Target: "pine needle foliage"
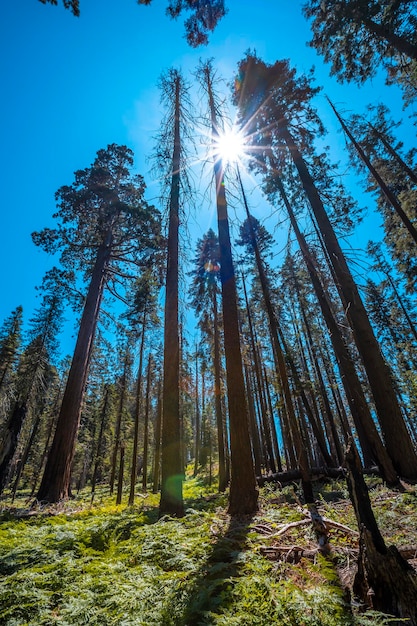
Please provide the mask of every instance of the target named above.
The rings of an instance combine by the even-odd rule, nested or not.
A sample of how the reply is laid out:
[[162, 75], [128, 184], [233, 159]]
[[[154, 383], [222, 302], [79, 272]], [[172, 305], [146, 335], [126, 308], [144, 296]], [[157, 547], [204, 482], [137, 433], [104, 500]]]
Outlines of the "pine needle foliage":
[[[263, 547], [276, 542], [276, 531], [283, 526], [303, 519], [304, 513], [293, 486], [278, 490], [269, 485], [261, 490], [261, 511], [257, 516], [232, 519], [226, 514], [227, 496], [211, 493], [201, 478], [184, 482], [185, 515], [182, 519], [158, 518], [158, 495], [148, 494], [137, 507], [115, 506], [98, 487], [95, 507], [90, 506], [88, 492], [71, 502], [30, 512], [8, 506], [4, 500], [0, 523], [0, 624], [7, 626], [39, 625], [178, 626], [200, 625], [291, 626], [365, 626], [388, 624], [388, 617], [371, 612], [354, 615], [346, 602], [336, 567], [348, 543], [342, 540], [343, 534], [335, 531], [330, 538], [338, 555], [333, 561], [319, 556], [314, 560], [303, 558], [297, 563], [273, 560], [264, 556]], [[407, 515], [416, 528], [417, 507], [414, 494], [394, 494], [378, 484], [370, 493], [379, 504], [377, 509], [382, 529], [387, 529]], [[318, 502], [324, 516], [355, 528], [351, 508], [344, 497], [344, 485], [337, 483], [322, 490]], [[315, 541], [308, 524], [293, 527], [282, 541], [306, 545]], [[271, 536], [262, 535], [262, 528], [271, 528]], [[22, 494], [15, 502], [18, 508], [24, 501]]]

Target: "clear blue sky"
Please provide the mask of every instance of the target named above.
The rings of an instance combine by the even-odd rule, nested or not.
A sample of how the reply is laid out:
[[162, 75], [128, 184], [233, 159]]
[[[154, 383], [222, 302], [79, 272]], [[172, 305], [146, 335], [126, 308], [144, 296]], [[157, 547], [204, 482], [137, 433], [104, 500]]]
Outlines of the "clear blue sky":
[[[226, 0], [229, 10], [228, 15], [220, 22], [207, 47], [194, 50], [186, 45], [182, 18], [175, 23], [165, 16], [166, 0], [154, 0], [151, 7], [138, 6], [135, 0], [81, 0], [81, 15], [78, 19], [60, 6], [44, 5], [37, 0], [8, 0], [2, 8], [0, 34], [1, 99], [0, 106], [2, 149], [0, 153], [1, 193], [0, 226], [3, 241], [0, 247], [1, 273], [0, 324], [16, 305], [23, 304], [26, 321], [37, 305], [35, 289], [53, 260], [31, 243], [31, 232], [53, 225], [54, 193], [62, 184], [72, 184], [74, 170], [90, 166], [97, 150], [113, 143], [126, 144], [134, 150], [137, 170], [146, 176], [150, 198], [158, 192], [148, 173], [150, 165], [147, 161], [161, 115], [157, 82], [162, 71], [174, 66], [182, 69], [186, 75], [196, 69], [199, 59], [214, 58], [215, 66], [225, 79], [232, 80], [238, 61], [249, 47], [268, 62], [287, 57], [300, 72], [315, 65], [317, 81], [335, 101], [352, 110], [363, 111], [367, 103], [384, 101], [397, 112], [401, 112], [401, 98], [397, 89], [385, 87], [382, 77], [360, 91], [354, 86], [341, 86], [328, 77], [328, 70], [306, 43], [309, 38], [309, 27], [301, 14], [301, 3], [297, 0]], [[335, 161], [343, 157], [344, 143], [331, 112], [321, 96], [317, 101], [324, 122], [331, 134]]]

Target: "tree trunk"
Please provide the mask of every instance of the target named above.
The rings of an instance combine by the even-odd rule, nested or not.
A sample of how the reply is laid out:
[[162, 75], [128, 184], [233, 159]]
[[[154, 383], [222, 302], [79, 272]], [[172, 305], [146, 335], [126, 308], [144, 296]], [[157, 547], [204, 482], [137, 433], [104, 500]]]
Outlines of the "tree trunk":
[[370, 32], [374, 34], [380, 39], [388, 43], [401, 54], [403, 54], [411, 59], [417, 60], [417, 47], [403, 37], [395, 34], [383, 25], [372, 20], [365, 16], [360, 16], [359, 19]]
[[[224, 339], [230, 432], [231, 478], [228, 512], [232, 515], [254, 514], [258, 508], [258, 491], [256, 483], [250, 439], [247, 406], [242, 364], [235, 275], [233, 266], [223, 168], [221, 160], [215, 158], [214, 169], [216, 192], [219, 243], [220, 253]], [[206, 87], [209, 99], [209, 106], [211, 117], [213, 146], [218, 135], [218, 127], [210, 67], [206, 64], [205, 69]]]
[[267, 470], [275, 473], [276, 469], [272, 445], [272, 438], [270, 428], [268, 421], [267, 409], [265, 399], [262, 390], [262, 378], [259, 351], [253, 326], [251, 312], [249, 306], [245, 281], [242, 273], [242, 279], [248, 324], [251, 350], [254, 367], [254, 372], [256, 381], [257, 395], [259, 399], [259, 413], [263, 428], [264, 437], [265, 455], [267, 462]]
[[142, 380], [143, 358], [145, 338], [146, 317], [146, 313], [144, 313], [142, 328], [141, 341], [140, 345], [139, 358], [136, 387], [136, 396], [135, 409], [134, 428], [132, 462], [129, 497], [128, 502], [128, 506], [133, 506], [135, 494], [135, 488], [138, 471], [138, 457], [139, 435], [140, 412], [142, 396]]
[[102, 446], [104, 434], [104, 430], [107, 416], [109, 401], [109, 387], [110, 386], [106, 385], [104, 401], [103, 406], [101, 413], [100, 429], [97, 442], [96, 453], [96, 457], [94, 465], [93, 473], [91, 481], [91, 503], [93, 502], [95, 495], [95, 490], [100, 464], [102, 461]]
[[155, 427], [154, 431], [155, 435], [154, 465], [153, 480], [153, 493], [157, 493], [159, 488], [160, 466], [160, 460], [161, 441], [162, 419], [162, 401], [161, 382], [159, 378], [158, 385], [158, 394]]
[[178, 312], [178, 265], [179, 243], [179, 210], [180, 188], [181, 154], [180, 119], [180, 75], [176, 76], [175, 87], [174, 142], [173, 150], [168, 235], [164, 337], [163, 413], [162, 424], [161, 473], [161, 493], [159, 509], [159, 515], [183, 516], [184, 512], [182, 487], [183, 477], [183, 468], [181, 450], [181, 435], [179, 381], [180, 355]]
[[350, 442], [346, 454], [345, 462], [348, 469], [347, 481], [350, 495], [352, 501], [360, 531], [360, 539], [358, 563], [358, 571], [355, 578], [354, 591], [362, 601], [368, 604], [376, 611], [381, 611], [406, 620], [393, 623], [417, 626], [417, 575], [415, 571], [400, 554], [395, 546], [387, 547], [377, 525], [372, 508], [367, 487], [362, 474], [359, 457], [353, 442]]
[[149, 422], [150, 400], [151, 375], [152, 369], [152, 358], [151, 353], [149, 356], [147, 372], [147, 384], [146, 389], [145, 408], [144, 431], [143, 461], [142, 489], [145, 493], [147, 490], [148, 462], [149, 436]]
[[120, 383], [120, 392], [114, 439], [114, 444], [111, 465], [111, 471], [109, 483], [110, 485], [110, 495], [112, 495], [114, 490], [114, 485], [116, 473], [117, 457], [120, 444], [120, 437], [122, 420], [124, 404], [126, 392], [127, 375], [129, 358], [129, 348], [127, 344], [124, 361], [123, 372]]
[[2, 494], [7, 482], [9, 474], [10, 465], [16, 450], [19, 434], [21, 430], [23, 422], [26, 416], [27, 411], [27, 407], [26, 403], [21, 404], [17, 402], [16, 403], [4, 430], [3, 437], [2, 446], [0, 450], [0, 494]]
[[304, 189], [313, 210], [338, 281], [337, 285], [355, 341], [363, 362], [373, 396], [386, 447], [395, 469], [404, 479], [417, 480], [417, 456], [401, 413], [389, 368], [385, 362], [361, 298], [320, 197], [303, 159], [286, 125], [281, 121], [280, 130], [298, 171]]
[[372, 130], [378, 137], [386, 149], [389, 154], [394, 158], [397, 163], [404, 171], [415, 185], [417, 185], [417, 175], [409, 165], [403, 160], [401, 156], [391, 145], [387, 140], [383, 133], [379, 132], [379, 130], [371, 124], [368, 124]]
[[117, 490], [116, 505], [120, 505], [122, 501], [123, 487], [124, 471], [124, 467], [125, 447], [123, 443], [120, 443], [120, 455], [119, 468], [118, 479]]
[[347, 126], [335, 108], [331, 101], [327, 98], [328, 101], [341, 125], [343, 130], [351, 141], [357, 152], [360, 158], [367, 168], [377, 183], [386, 199], [397, 214], [400, 219], [414, 241], [417, 244], [417, 231], [413, 224], [403, 209], [398, 199], [388, 186], [386, 184], [360, 145], [355, 139]]
[[85, 389], [95, 333], [103, 292], [106, 272], [111, 252], [112, 236], [109, 232], [105, 240], [98, 249], [96, 261], [93, 270], [81, 321], [79, 331], [58, 420], [54, 438], [48, 457], [40, 487], [37, 496], [37, 500], [52, 503], [69, 497], [71, 470]]
[[196, 344], [195, 363], [195, 435], [194, 458], [194, 465], [193, 476], [196, 477], [198, 473], [199, 457], [200, 451], [201, 429], [200, 411], [199, 404], [199, 393], [198, 370], [198, 355], [197, 346]]
[[300, 470], [303, 474], [302, 484], [306, 502], [314, 502], [314, 499], [309, 476], [307, 455], [304, 447], [302, 443], [301, 435], [294, 409], [293, 401], [289, 384], [287, 370], [283, 353], [278, 337], [278, 322], [271, 301], [267, 279], [257, 243], [255, 234], [253, 230], [245, 194], [239, 171], [238, 175], [245, 206], [251, 238], [252, 245], [254, 252], [266, 310], [268, 318], [273, 347], [273, 352], [281, 381], [283, 393], [289, 421], [289, 425], [295, 449]]
[[220, 347], [220, 336], [218, 314], [217, 297], [216, 290], [213, 290], [212, 302], [213, 308], [214, 340], [214, 357], [213, 361], [214, 369], [214, 384], [215, 406], [216, 423], [218, 444], [219, 466], [219, 492], [224, 492], [227, 486], [228, 480], [226, 465], [226, 448], [224, 426], [224, 419], [222, 407], [221, 370]]

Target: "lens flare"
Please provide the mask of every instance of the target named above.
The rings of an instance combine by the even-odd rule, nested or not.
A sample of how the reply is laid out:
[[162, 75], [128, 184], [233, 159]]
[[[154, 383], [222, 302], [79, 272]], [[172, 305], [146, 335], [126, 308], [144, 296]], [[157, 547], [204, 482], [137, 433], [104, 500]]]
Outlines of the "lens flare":
[[226, 130], [219, 133], [216, 139], [214, 147], [215, 156], [222, 161], [223, 165], [231, 164], [239, 162], [245, 155], [245, 143], [243, 135], [239, 131], [232, 127], [232, 128]]

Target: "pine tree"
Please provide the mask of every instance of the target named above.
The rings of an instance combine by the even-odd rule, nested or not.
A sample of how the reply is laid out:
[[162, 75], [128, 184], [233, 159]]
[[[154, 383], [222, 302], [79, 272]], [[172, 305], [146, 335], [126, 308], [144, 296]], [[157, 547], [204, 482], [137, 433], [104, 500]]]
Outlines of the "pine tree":
[[[235, 102], [239, 105], [242, 124], [258, 145], [255, 157], [260, 160], [260, 148], [266, 159], [272, 156], [274, 171], [279, 171], [292, 163], [310, 206], [335, 277], [336, 285], [367, 374], [387, 450], [399, 475], [410, 480], [417, 478], [417, 456], [404, 422], [388, 365], [384, 359], [359, 292], [325, 207], [320, 191], [321, 177], [316, 185], [313, 175], [317, 169], [314, 149], [312, 145], [314, 122], [318, 133], [323, 128], [310, 102], [315, 92], [305, 77], [298, 78], [285, 61], [278, 61], [272, 66], [268, 66], [255, 56], [249, 53], [239, 66], [239, 80], [235, 85]], [[301, 151], [314, 163], [309, 166]], [[266, 164], [262, 168], [265, 175]]]
[[60, 221], [57, 229], [46, 229], [33, 235], [34, 242], [50, 253], [61, 251], [61, 262], [63, 266], [84, 271], [89, 284], [70, 370], [53, 441], [37, 497], [43, 501], [54, 502], [69, 497], [71, 469], [85, 388], [97, 324], [104, 290], [107, 286], [116, 294], [114, 286], [122, 273], [125, 281], [129, 281], [129, 268], [139, 266], [153, 248], [159, 245], [159, 224], [157, 210], [146, 203], [143, 197], [145, 186], [142, 176], [131, 176], [129, 171], [133, 163], [133, 154], [127, 147], [113, 144], [100, 151], [91, 167], [76, 172], [74, 184], [60, 188], [57, 193], [58, 211], [54, 216]]
[[0, 382], [1, 414], [5, 413], [11, 396], [6, 393], [6, 388], [11, 381], [13, 372], [17, 362], [19, 349], [21, 342], [21, 330], [23, 318], [23, 309], [19, 305], [4, 322], [0, 330]]
[[218, 239], [213, 230], [209, 229], [205, 236], [196, 243], [195, 269], [191, 271], [192, 280], [190, 291], [192, 298], [191, 303], [196, 313], [200, 318], [200, 326], [203, 333], [210, 341], [212, 348], [214, 383], [214, 397], [219, 459], [219, 491], [224, 491], [227, 484], [226, 461], [226, 440], [224, 430], [224, 419], [221, 398], [222, 394], [221, 383], [221, 367], [220, 330], [221, 322], [218, 309], [218, 297], [220, 293], [220, 253]]
[[403, 0], [393, 2], [392, 0], [346, 0], [335, 2], [331, 0], [308, 0], [303, 7], [305, 16], [313, 21], [311, 25], [313, 37], [309, 44], [323, 55], [326, 62], [331, 63], [331, 74], [336, 75], [339, 80], [355, 81], [362, 83], [373, 77], [380, 66], [386, 69], [389, 81], [406, 77], [412, 83], [415, 99], [417, 87], [417, 82], [415, 77], [417, 56], [417, 13], [414, 3]]
[[34, 419], [36, 424], [36, 411], [41, 414], [44, 401], [47, 375], [50, 368], [50, 361], [56, 352], [58, 344], [57, 336], [61, 330], [63, 306], [58, 284], [54, 284], [50, 290], [44, 296], [40, 307], [30, 321], [28, 335], [29, 343], [20, 357], [18, 369], [16, 376], [16, 399], [4, 430], [2, 444], [0, 452], [0, 494], [5, 486], [11, 461], [16, 450], [20, 433], [28, 412], [32, 408], [35, 414]]

